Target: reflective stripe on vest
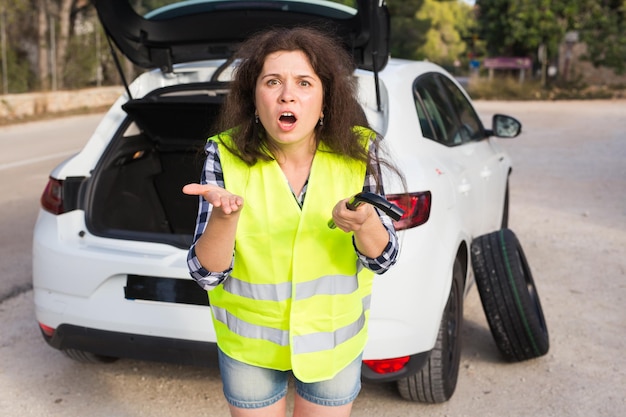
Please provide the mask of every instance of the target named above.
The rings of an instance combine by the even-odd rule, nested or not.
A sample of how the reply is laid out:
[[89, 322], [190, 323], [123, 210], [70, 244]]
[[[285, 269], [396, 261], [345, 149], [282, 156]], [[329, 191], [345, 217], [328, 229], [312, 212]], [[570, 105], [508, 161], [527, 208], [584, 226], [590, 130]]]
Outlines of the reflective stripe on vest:
[[[279, 370], [291, 370], [298, 379], [304, 382], [313, 382], [330, 379], [362, 353], [366, 339], [371, 286], [373, 274], [369, 269], [360, 271], [351, 235], [338, 229], [329, 229], [327, 223], [335, 203], [362, 190], [365, 174], [365, 164], [331, 153], [321, 144], [312, 163], [306, 197], [302, 208], [298, 205], [282, 171], [275, 161], [261, 161], [250, 167], [229, 151], [223, 143], [232, 146], [229, 135], [209, 139], [218, 142], [226, 189], [243, 197], [244, 202], [236, 231], [234, 266], [229, 278], [209, 293], [218, 345], [224, 353], [244, 363]], [[373, 132], [363, 128], [360, 132], [365, 147]]]
[[[362, 330], [365, 323], [365, 312], [369, 310], [371, 298], [370, 294], [363, 299], [363, 313], [358, 320], [349, 325], [330, 333], [324, 332], [295, 337], [293, 341], [293, 350], [294, 354], [308, 353], [318, 351], [332, 349], [343, 342], [355, 336]], [[289, 332], [259, 325], [255, 325], [241, 320], [224, 309], [220, 308], [214, 307], [213, 312], [215, 319], [227, 325], [229, 329], [240, 336], [252, 339], [260, 339], [273, 342], [278, 345], [285, 346], [289, 345]]]
[[[278, 284], [257, 284], [243, 281], [231, 276], [224, 283], [224, 290], [233, 294], [257, 300], [282, 301], [291, 298], [292, 286], [291, 282], [286, 282]], [[356, 276], [325, 276], [312, 281], [296, 284], [296, 300], [299, 300], [322, 294], [350, 294], [358, 289], [358, 282]]]

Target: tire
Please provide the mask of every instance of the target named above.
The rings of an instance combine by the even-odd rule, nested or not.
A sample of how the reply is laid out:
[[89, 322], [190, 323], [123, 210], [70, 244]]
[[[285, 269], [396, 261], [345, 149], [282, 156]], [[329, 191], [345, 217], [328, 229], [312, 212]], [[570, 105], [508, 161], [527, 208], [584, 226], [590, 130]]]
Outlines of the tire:
[[507, 361], [518, 362], [538, 357], [547, 353], [549, 349], [549, 338], [546, 324], [539, 298], [529, 266], [517, 237], [510, 229], [503, 229], [474, 239], [471, 249], [472, 263], [478, 291], [491, 332], [498, 349]]
[[435, 346], [423, 368], [417, 373], [397, 381], [397, 387], [401, 397], [407, 400], [433, 404], [446, 402], [452, 397], [457, 383], [461, 352], [460, 336], [463, 317], [463, 290], [464, 278], [460, 262], [456, 260], [454, 266], [452, 284], [447, 303], [442, 316]]
[[100, 355], [94, 353], [81, 350], [73, 349], [64, 349], [62, 352], [69, 358], [78, 362], [85, 363], [110, 363], [115, 362], [118, 358]]

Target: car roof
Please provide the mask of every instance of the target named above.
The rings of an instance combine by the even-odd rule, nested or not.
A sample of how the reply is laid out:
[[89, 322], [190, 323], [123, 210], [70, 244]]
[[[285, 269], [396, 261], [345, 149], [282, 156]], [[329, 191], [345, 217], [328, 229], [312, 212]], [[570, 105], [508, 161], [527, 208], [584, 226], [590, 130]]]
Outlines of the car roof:
[[352, 54], [358, 68], [373, 71], [380, 71], [386, 66], [389, 54], [389, 14], [384, 0], [355, 0], [355, 9], [331, 1], [319, 0], [191, 0], [172, 3], [157, 9], [148, 11], [137, 9], [137, 0], [92, 0], [106, 32], [124, 55], [135, 64], [146, 69], [159, 68], [166, 72], [171, 72], [174, 64], [210, 59], [226, 59], [231, 57], [239, 44], [253, 34], [269, 27], [288, 27], [312, 25], [330, 28], [343, 40], [346, 47]]

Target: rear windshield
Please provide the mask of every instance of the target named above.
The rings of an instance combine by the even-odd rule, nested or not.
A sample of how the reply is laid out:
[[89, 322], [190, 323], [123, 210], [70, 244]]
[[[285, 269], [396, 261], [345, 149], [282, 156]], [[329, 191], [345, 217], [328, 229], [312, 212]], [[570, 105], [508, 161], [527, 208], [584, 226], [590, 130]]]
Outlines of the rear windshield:
[[[219, 0], [190, 0], [186, 1], [166, 0], [133, 0], [131, 4], [136, 13], [148, 18], [153, 17], [161, 13], [166, 12], [170, 13], [175, 9], [184, 8], [189, 11], [198, 10], [195, 6], [203, 9], [211, 3], [224, 2]], [[339, 6], [347, 6], [354, 9], [357, 9], [357, 0], [288, 0], [292, 3], [303, 3], [318, 4], [333, 3]], [[276, 0], [256, 0], [253, 3], [257, 4], [268, 3], [268, 8], [271, 3], [276, 3]]]

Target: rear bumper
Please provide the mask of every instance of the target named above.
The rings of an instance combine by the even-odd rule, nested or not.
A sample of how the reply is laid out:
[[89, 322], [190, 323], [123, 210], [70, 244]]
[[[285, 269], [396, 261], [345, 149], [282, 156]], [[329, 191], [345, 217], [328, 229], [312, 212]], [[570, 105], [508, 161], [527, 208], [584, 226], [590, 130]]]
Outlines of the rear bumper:
[[96, 329], [62, 323], [55, 331], [52, 337], [42, 334], [47, 343], [52, 347], [60, 350], [73, 349], [85, 351], [108, 357], [155, 361], [184, 365], [199, 366], [217, 366], [217, 344], [210, 342], [205, 342], [116, 332]]
[[[123, 333], [96, 329], [67, 324], [61, 324], [50, 337], [42, 332], [45, 341], [52, 347], [60, 350], [73, 349], [94, 353], [106, 357], [153, 361], [191, 366], [214, 367], [218, 365], [217, 343]], [[378, 374], [374, 372], [363, 363], [362, 367], [362, 380], [370, 382], [389, 382], [404, 378], [419, 372], [426, 362], [430, 352], [423, 352], [412, 356], [406, 366], [399, 371], [391, 374]]]

